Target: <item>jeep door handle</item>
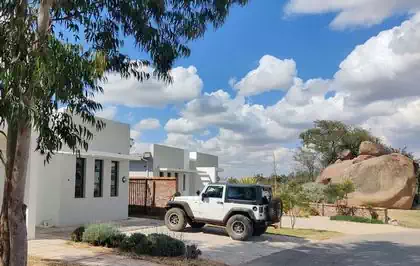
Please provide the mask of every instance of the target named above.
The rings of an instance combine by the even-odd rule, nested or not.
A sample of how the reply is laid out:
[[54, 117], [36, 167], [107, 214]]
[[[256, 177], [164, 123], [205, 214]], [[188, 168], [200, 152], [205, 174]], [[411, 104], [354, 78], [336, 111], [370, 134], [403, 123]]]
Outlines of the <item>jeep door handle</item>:
[[219, 201], [218, 200], [217, 204], [222, 204], [223, 206], [223, 202]]

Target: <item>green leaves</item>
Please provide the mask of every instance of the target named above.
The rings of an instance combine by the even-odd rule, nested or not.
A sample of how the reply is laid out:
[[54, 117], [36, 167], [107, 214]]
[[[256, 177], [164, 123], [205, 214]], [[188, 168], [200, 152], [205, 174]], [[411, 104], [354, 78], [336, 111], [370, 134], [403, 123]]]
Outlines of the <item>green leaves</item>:
[[371, 141], [377, 143], [381, 142], [379, 138], [372, 136], [370, 132], [361, 128], [351, 126], [347, 125], [340, 121], [318, 120], [313, 123], [315, 127], [307, 130], [301, 133], [300, 136], [303, 145], [312, 149], [320, 155], [320, 163], [325, 167], [333, 163], [338, 159], [338, 155], [343, 151], [347, 149], [351, 151], [354, 156], [358, 155], [360, 143], [364, 141]]

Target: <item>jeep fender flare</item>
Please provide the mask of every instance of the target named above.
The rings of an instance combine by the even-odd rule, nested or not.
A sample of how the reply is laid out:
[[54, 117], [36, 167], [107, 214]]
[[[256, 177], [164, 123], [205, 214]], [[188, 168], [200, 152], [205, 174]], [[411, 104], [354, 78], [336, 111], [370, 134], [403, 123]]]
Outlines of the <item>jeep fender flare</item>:
[[175, 207], [183, 209], [186, 214], [187, 214], [188, 218], [193, 219], [194, 219], [194, 216], [192, 211], [188, 203], [187, 202], [177, 201], [169, 201], [166, 206], [165, 208], [168, 210]]
[[237, 214], [242, 214], [249, 217], [254, 223], [256, 220], [255, 216], [252, 210], [244, 208], [232, 208], [225, 216], [223, 220], [223, 223], [226, 224], [230, 217]]

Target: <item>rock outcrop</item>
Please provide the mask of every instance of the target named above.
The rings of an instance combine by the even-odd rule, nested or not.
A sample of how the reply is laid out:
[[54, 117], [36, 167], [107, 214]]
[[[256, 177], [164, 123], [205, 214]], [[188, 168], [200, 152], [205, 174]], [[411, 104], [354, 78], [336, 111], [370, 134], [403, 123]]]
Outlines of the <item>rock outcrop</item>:
[[385, 149], [382, 145], [378, 144], [369, 141], [365, 141], [361, 143], [359, 147], [359, 154], [362, 155], [367, 155], [378, 156], [385, 155]]
[[411, 159], [399, 153], [385, 154], [385, 149], [376, 144], [363, 142], [360, 147], [361, 155], [354, 159], [341, 161], [331, 165], [326, 168], [317, 179], [318, 182], [326, 184], [330, 182], [333, 183], [340, 183], [347, 179], [352, 180], [356, 187], [356, 191], [350, 194], [348, 202], [351, 205], [370, 205], [378, 207], [402, 209], [411, 209], [415, 193], [416, 185], [416, 177], [414, 164]]

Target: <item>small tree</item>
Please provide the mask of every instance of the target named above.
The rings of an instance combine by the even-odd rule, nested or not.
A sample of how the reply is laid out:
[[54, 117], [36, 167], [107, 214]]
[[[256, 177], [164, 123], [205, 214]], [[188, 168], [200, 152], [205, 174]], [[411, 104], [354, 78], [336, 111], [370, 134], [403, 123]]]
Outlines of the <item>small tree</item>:
[[253, 177], [243, 177], [245, 178], [238, 179], [238, 183], [241, 184], [257, 184], [259, 180], [257, 179], [259, 178]]
[[279, 190], [277, 196], [282, 200], [283, 204], [283, 212], [289, 215], [292, 229], [294, 229], [296, 222], [296, 218], [299, 213], [299, 210], [309, 208], [309, 200], [307, 196], [304, 192], [302, 185], [301, 185], [296, 182], [292, 181], [288, 183], [280, 185]]
[[293, 157], [294, 161], [297, 163], [298, 169], [296, 170], [300, 171], [307, 172], [311, 181], [315, 180], [316, 176], [319, 172], [320, 167], [319, 164], [319, 158], [318, 153], [310, 149], [308, 149], [301, 147], [303, 148], [298, 148]]

